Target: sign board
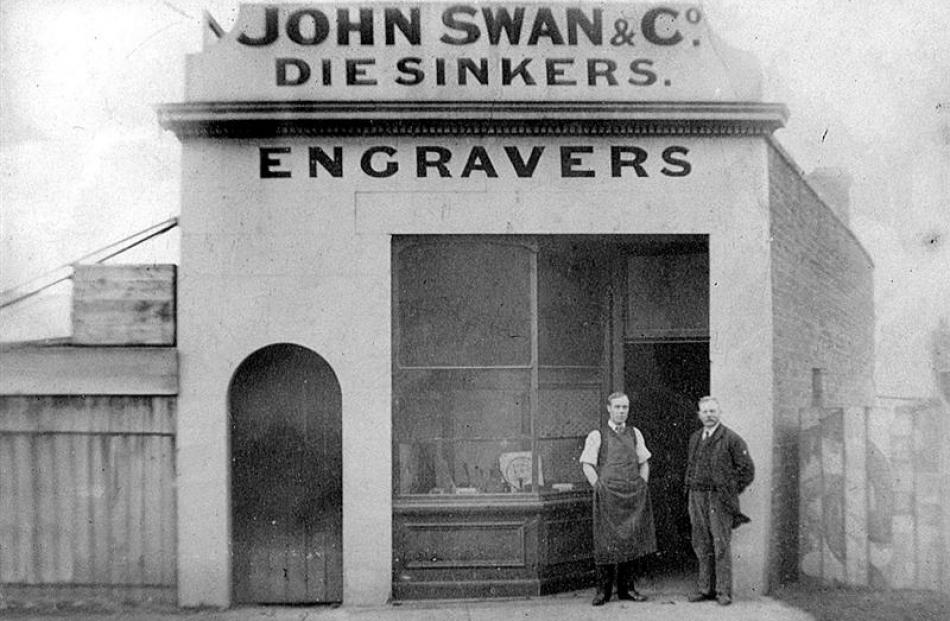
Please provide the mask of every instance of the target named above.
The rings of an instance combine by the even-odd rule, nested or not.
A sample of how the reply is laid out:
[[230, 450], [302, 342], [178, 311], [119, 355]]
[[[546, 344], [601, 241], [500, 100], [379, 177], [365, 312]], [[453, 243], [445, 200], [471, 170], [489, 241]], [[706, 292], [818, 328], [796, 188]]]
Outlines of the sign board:
[[697, 4], [636, 4], [616, 2], [552, 2], [427, 3], [419, 2], [276, 4], [242, 5], [234, 27], [227, 33], [209, 16], [203, 51], [188, 57], [186, 100], [192, 102], [229, 101], [337, 101], [522, 102], [526, 101], [699, 102], [752, 102], [761, 100], [759, 68], [751, 58], [728, 47], [711, 33], [703, 8]]

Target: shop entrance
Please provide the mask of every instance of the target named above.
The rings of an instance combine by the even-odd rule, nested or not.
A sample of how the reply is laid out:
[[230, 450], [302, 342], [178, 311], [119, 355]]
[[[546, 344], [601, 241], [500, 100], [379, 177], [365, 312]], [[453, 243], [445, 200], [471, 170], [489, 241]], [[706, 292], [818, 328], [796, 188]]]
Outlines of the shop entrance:
[[652, 453], [650, 486], [659, 554], [651, 562], [655, 574], [680, 574], [693, 570], [694, 560], [690, 542], [690, 526], [683, 484], [686, 468], [689, 435], [698, 427], [696, 415], [698, 399], [709, 393], [708, 342], [659, 342], [628, 342], [625, 348], [625, 382], [631, 393], [631, 410], [636, 416], [636, 424], [643, 433]]
[[393, 238], [393, 595], [397, 599], [539, 595], [590, 585], [594, 570], [590, 487], [578, 463], [588, 433], [605, 423], [604, 398], [617, 389], [631, 396], [633, 424], [640, 427], [653, 454], [651, 485], [663, 568], [671, 567], [681, 576], [690, 556], [682, 481], [689, 433], [695, 428], [695, 400], [708, 392], [708, 241], [700, 235], [573, 236], [405, 236]]
[[624, 385], [631, 398], [631, 412], [652, 453], [650, 486], [659, 553], [647, 561], [646, 574], [661, 580], [681, 579], [695, 570], [695, 561], [690, 542], [690, 526], [683, 484], [687, 462], [689, 436], [699, 425], [696, 415], [698, 398], [710, 393], [709, 332], [709, 264], [707, 239], [681, 237], [666, 239], [643, 247], [627, 261], [627, 302], [623, 357]]
[[290, 344], [277, 344], [258, 350], [240, 365], [233, 376], [229, 392], [230, 419], [233, 601], [237, 603], [271, 603], [292, 604], [342, 601], [342, 498], [341, 391], [334, 371], [323, 358], [308, 349]]

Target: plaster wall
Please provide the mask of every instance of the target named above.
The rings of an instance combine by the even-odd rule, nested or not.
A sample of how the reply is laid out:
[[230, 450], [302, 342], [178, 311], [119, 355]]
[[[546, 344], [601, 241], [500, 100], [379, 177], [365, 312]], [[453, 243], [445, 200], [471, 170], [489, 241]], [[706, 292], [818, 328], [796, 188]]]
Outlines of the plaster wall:
[[[743, 509], [754, 521], [735, 532], [735, 592], [746, 595], [765, 591], [770, 510], [773, 386], [767, 147], [761, 138], [431, 137], [228, 139], [185, 139], [183, 143], [182, 252], [179, 280], [180, 412], [178, 420], [178, 524], [179, 596], [182, 606], [230, 604], [230, 524], [227, 390], [232, 375], [242, 360], [259, 348], [277, 342], [297, 343], [322, 355], [336, 371], [342, 390], [343, 422], [344, 605], [378, 605], [388, 601], [391, 589], [391, 326], [390, 237], [399, 234], [709, 234], [710, 272], [711, 383], [724, 408], [724, 421], [745, 437], [758, 467], [756, 483], [742, 496]], [[611, 176], [610, 145], [638, 145], [648, 153], [642, 178], [629, 166], [619, 179]], [[451, 150], [447, 179], [432, 168], [422, 178], [416, 167], [418, 146], [438, 146]], [[333, 177], [321, 166], [310, 176], [308, 147], [342, 148], [343, 176]], [[360, 159], [367, 148], [381, 145], [395, 148], [395, 155], [376, 154], [373, 164], [379, 170], [387, 160], [398, 161], [399, 169], [391, 178], [372, 178], [361, 170]], [[515, 145], [526, 158], [534, 146], [545, 146], [532, 177], [517, 177], [503, 149]], [[671, 145], [686, 148], [691, 170], [686, 176], [664, 176], [661, 153]], [[490, 178], [483, 166], [460, 178], [473, 146], [483, 146], [499, 176]], [[564, 176], [561, 146], [590, 146], [569, 169], [594, 171], [594, 176]], [[261, 178], [261, 147], [286, 149], [267, 170], [291, 173], [289, 177]]]

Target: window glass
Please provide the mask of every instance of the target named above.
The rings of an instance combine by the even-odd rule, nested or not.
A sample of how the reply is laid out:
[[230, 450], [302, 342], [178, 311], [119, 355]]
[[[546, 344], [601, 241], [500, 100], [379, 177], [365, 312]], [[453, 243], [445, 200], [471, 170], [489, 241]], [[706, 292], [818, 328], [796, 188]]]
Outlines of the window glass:
[[605, 279], [609, 273], [600, 252], [588, 245], [549, 242], [542, 246], [538, 261], [539, 357], [541, 366], [598, 366], [602, 363], [603, 341], [603, 307], [605, 296]]
[[460, 366], [465, 367], [529, 365], [531, 358], [531, 331], [530, 250], [524, 246], [490, 242], [441, 241], [409, 245], [398, 254], [398, 317], [400, 336], [399, 364], [406, 367]]
[[398, 494], [472, 494], [528, 491], [532, 487], [530, 409], [532, 368], [532, 250], [527, 246], [485, 239], [409, 239], [396, 253], [396, 289], [394, 297], [398, 353], [394, 377], [394, 478]]

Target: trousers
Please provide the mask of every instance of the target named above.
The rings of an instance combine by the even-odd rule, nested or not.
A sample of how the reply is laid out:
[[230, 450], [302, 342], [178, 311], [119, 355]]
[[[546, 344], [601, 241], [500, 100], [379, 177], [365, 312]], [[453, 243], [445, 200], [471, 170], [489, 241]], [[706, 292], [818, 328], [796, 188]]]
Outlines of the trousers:
[[688, 510], [691, 523], [691, 544], [698, 560], [698, 574], [697, 585], [700, 593], [731, 595], [732, 587], [731, 554], [730, 550], [733, 515], [724, 505], [717, 492], [689, 490], [688, 499]]

